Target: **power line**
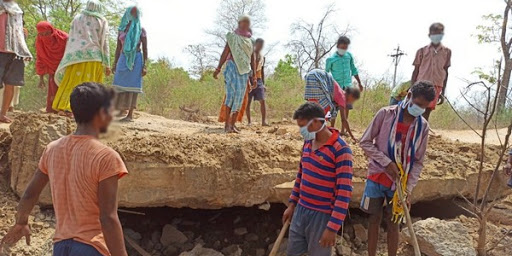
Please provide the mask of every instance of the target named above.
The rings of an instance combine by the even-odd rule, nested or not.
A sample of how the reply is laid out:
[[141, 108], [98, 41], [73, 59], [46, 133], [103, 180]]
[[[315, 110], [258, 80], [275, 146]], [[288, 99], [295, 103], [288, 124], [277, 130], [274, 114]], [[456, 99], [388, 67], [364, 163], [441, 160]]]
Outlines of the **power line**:
[[397, 72], [397, 68], [402, 56], [406, 55], [406, 53], [401, 50], [399, 44], [398, 46], [395, 50], [394, 48], [394, 53], [389, 55], [389, 56], [393, 58], [394, 66], [395, 66], [394, 70], [393, 81], [393, 88], [397, 87], [396, 86], [396, 80]]

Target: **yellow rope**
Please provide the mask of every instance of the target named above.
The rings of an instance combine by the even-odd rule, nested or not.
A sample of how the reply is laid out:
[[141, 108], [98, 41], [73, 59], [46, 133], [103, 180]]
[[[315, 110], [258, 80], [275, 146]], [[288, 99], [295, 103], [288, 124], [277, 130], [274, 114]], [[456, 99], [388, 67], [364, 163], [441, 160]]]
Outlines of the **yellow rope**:
[[403, 169], [402, 164], [398, 162], [397, 166], [399, 170], [400, 174], [400, 179], [401, 185], [400, 187], [397, 183], [396, 188], [396, 190], [393, 197], [392, 202], [392, 221], [395, 223], [400, 223], [402, 222], [405, 215], [405, 211], [400, 199], [398, 191], [400, 188], [403, 195], [406, 195], [406, 191], [408, 176]]

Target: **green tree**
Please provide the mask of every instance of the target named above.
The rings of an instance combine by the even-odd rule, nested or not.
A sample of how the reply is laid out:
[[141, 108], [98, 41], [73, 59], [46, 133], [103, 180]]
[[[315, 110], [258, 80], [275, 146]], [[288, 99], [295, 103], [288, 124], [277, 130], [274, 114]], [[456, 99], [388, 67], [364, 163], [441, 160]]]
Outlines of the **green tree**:
[[502, 110], [507, 101], [507, 94], [508, 94], [512, 71], [512, 31], [509, 23], [510, 19], [510, 15], [512, 12], [512, 0], [504, 0], [505, 5], [503, 15], [495, 14], [491, 14], [483, 16], [483, 24], [478, 26], [477, 25], [478, 32], [477, 37], [480, 43], [486, 43], [497, 44], [502, 54], [503, 62], [503, 66], [501, 78], [502, 82], [500, 87], [498, 88], [499, 92], [498, 109]]
[[286, 55], [284, 61], [283, 59], [279, 60], [278, 64], [275, 69], [274, 72], [274, 76], [277, 80], [278, 79], [293, 77], [300, 77], [298, 68], [294, 66], [294, 62], [295, 62], [294, 58], [290, 55]]

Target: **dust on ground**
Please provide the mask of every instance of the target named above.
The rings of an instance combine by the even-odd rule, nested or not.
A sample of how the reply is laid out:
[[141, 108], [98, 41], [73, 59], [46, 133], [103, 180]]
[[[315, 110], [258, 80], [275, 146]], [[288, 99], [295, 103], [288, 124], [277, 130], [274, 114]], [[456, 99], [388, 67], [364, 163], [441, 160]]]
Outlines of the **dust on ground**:
[[[482, 131], [464, 130], [437, 130], [437, 129], [433, 131], [437, 135], [443, 136], [445, 138], [465, 143], [474, 143], [479, 144], [481, 143], [481, 139], [478, 133]], [[507, 133], [507, 128], [498, 128], [500, 129], [489, 128], [489, 132], [487, 133], [486, 140], [486, 144], [499, 145], [503, 143], [503, 139]]]
[[[222, 125], [208, 123], [191, 123], [138, 113], [136, 122], [114, 125], [108, 137], [103, 140], [123, 154], [123, 158], [133, 161], [138, 161], [200, 166], [206, 163], [210, 164], [225, 153], [224, 149], [242, 144], [248, 146], [238, 153], [256, 161], [277, 162], [281, 161], [298, 160], [302, 143], [298, 128], [291, 122], [286, 120], [273, 124], [273, 127], [243, 126], [241, 135], [224, 135]], [[191, 250], [197, 243], [223, 252], [228, 256], [233, 251], [243, 250], [242, 255], [266, 255], [279, 230], [282, 206], [272, 206], [269, 212], [255, 208], [229, 208], [218, 210], [198, 210], [165, 208], [143, 209], [135, 209], [147, 213], [144, 217], [120, 213], [126, 233], [152, 255], [177, 255], [181, 252]], [[480, 157], [478, 144], [468, 144], [461, 141], [451, 141], [433, 135], [431, 139], [422, 179], [450, 176], [463, 177], [475, 171]], [[54, 232], [55, 218], [51, 209], [35, 209], [30, 220], [33, 232], [32, 244], [29, 248], [20, 242], [6, 255], [51, 255], [51, 238]], [[4, 181], [0, 178], [0, 236], [4, 235], [12, 224], [18, 199]], [[344, 241], [348, 242], [353, 255], [363, 255], [366, 248], [364, 238], [357, 234], [353, 226], [366, 227], [364, 215], [353, 214], [345, 231]], [[496, 206], [493, 221], [497, 226], [490, 229], [494, 237], [500, 237], [504, 230], [510, 230], [510, 215], [505, 215], [512, 210], [512, 199], [509, 197]], [[171, 224], [188, 238], [184, 243], [164, 246], [161, 242], [163, 226]], [[367, 162], [363, 152], [358, 146], [351, 146], [354, 151], [356, 178], [365, 178]], [[68, 120], [52, 115], [62, 123], [64, 128], [52, 132], [66, 134], [73, 130], [74, 124]], [[495, 163], [497, 146], [489, 146], [486, 161]], [[28, 126], [35, 127], [45, 119], [32, 118]], [[402, 255], [411, 255], [409, 246], [402, 244]], [[384, 236], [381, 236], [380, 251], [385, 252]], [[264, 147], [253, 141], [264, 141], [273, 148]], [[492, 255], [507, 255], [501, 253], [506, 251], [497, 251]], [[464, 219], [474, 227], [473, 219]], [[138, 255], [132, 249], [129, 255]], [[162, 137], [162, 131], [166, 131], [166, 135]], [[138, 159], [142, 154], [145, 159]], [[363, 131], [355, 131], [360, 135]], [[202, 139], [209, 143], [201, 143]], [[227, 141], [226, 136], [232, 140]]]

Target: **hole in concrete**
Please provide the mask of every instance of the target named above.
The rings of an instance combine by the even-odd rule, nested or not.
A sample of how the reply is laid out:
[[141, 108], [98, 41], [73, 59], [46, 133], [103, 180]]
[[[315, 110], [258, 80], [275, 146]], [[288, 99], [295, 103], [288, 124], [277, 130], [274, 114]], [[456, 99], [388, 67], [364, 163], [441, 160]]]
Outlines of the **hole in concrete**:
[[[229, 255], [228, 250], [236, 249], [236, 244], [243, 251], [242, 255], [261, 255], [261, 251], [267, 256], [281, 228], [281, 216], [286, 207], [282, 204], [272, 204], [269, 211], [262, 210], [257, 207], [237, 207], [214, 210], [204, 210], [185, 208], [180, 209], [163, 207], [157, 208], [136, 208], [127, 210], [146, 214], [140, 215], [120, 212], [119, 215], [126, 235], [130, 236], [145, 250], [152, 255], [178, 255], [182, 252], [191, 250], [196, 244], [201, 243], [207, 248], [211, 248]], [[441, 219], [450, 219], [466, 213], [457, 203], [465, 203], [461, 199], [439, 199], [434, 201], [420, 202], [413, 205], [411, 214], [413, 218], [424, 218], [435, 217]], [[354, 225], [362, 224], [367, 229], [367, 215], [355, 207], [350, 212], [350, 217], [345, 224], [345, 238], [353, 243], [355, 238]], [[175, 243], [168, 245], [163, 245], [160, 240], [165, 225], [172, 225], [188, 238], [185, 243]], [[357, 251], [366, 251], [365, 243], [358, 242], [354, 245]], [[129, 255], [139, 255], [128, 244]]]
[[455, 198], [453, 199], [438, 199], [431, 201], [420, 202], [415, 204], [411, 207], [411, 215], [412, 217], [425, 219], [430, 217], [434, 217], [440, 219], [452, 219], [461, 215], [472, 216], [459, 206], [461, 205], [465, 207], [466, 204], [464, 200]]
[[[136, 242], [150, 253], [158, 251], [165, 255], [173, 255], [172, 251], [176, 248], [178, 252], [191, 250], [196, 243], [204, 243], [204, 247], [211, 248], [221, 251], [232, 245], [239, 245], [245, 255], [257, 255], [257, 251], [263, 251], [268, 255], [268, 248], [275, 240], [281, 227], [281, 216], [286, 207], [281, 204], [273, 204], [268, 212], [254, 207], [247, 208], [241, 207], [227, 208], [216, 210], [209, 210], [162, 208], [129, 209], [132, 211], [143, 212], [145, 216], [123, 213], [119, 214], [124, 229], [130, 229], [137, 233], [133, 236], [142, 238]], [[181, 244], [174, 244], [170, 246], [165, 246], [160, 243], [162, 228], [168, 224], [172, 225], [188, 237], [188, 242]]]

